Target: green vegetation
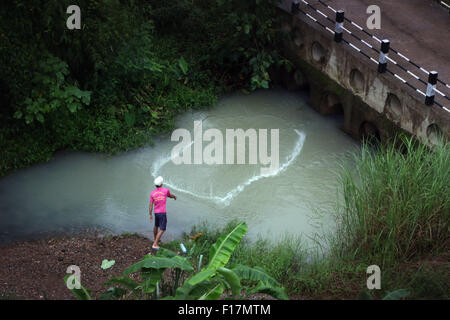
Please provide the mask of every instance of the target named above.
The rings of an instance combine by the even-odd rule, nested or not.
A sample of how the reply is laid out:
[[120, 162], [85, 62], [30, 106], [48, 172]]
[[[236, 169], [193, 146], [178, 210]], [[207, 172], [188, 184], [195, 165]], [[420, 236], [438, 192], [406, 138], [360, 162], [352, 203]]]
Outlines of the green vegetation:
[[[286, 236], [275, 244], [263, 239], [250, 242], [244, 239], [237, 247], [229, 263], [260, 267], [285, 287], [290, 298], [311, 299], [392, 299], [396, 298], [421, 299], [447, 299], [450, 288], [449, 242], [450, 212], [449, 184], [450, 178], [450, 145], [442, 143], [432, 151], [409, 137], [374, 149], [368, 143], [363, 145], [362, 152], [355, 155], [356, 168], [351, 171], [342, 167], [340, 179], [344, 201], [338, 207], [337, 215], [338, 231], [329, 238], [329, 251], [324, 254], [308, 251], [298, 237]], [[221, 234], [229, 232], [237, 223], [233, 222], [220, 231], [205, 224], [195, 227], [190, 234], [200, 235], [194, 242], [196, 255], [206, 255], [207, 249]], [[381, 290], [366, 290], [367, 267], [375, 264], [381, 268]], [[168, 245], [175, 249], [180, 241], [176, 241]], [[190, 243], [187, 235], [182, 241]]]
[[450, 153], [449, 146], [439, 146], [432, 152], [424, 145], [416, 143], [411, 139], [403, 138], [400, 150], [393, 144], [382, 146], [375, 153], [365, 146], [358, 157], [356, 171], [345, 170], [341, 177], [345, 204], [341, 218], [340, 243], [346, 244], [341, 249], [352, 259], [362, 260], [368, 263], [375, 261], [382, 267], [394, 264], [398, 261], [407, 261], [413, 258], [422, 258], [430, 254], [442, 252], [448, 244], [450, 229]]
[[221, 93], [238, 89], [268, 88], [270, 83], [268, 70], [274, 65], [290, 65], [277, 51], [276, 14], [275, 0], [212, 0], [181, 1], [177, 0], [133, 1], [105, 0], [82, 0], [77, 3], [81, 10], [81, 30], [66, 29], [66, 8], [72, 3], [68, 1], [28, 1], [16, 0], [3, 4], [0, 13], [0, 56], [3, 62], [0, 66], [0, 98], [3, 104], [0, 113], [0, 146], [2, 153], [0, 164], [0, 177], [12, 170], [50, 159], [55, 151], [65, 149], [112, 153], [129, 150], [149, 143], [154, 135], [166, 132], [173, 127], [174, 116], [187, 110], [212, 106]]
[[[78, 4], [82, 11], [82, 30], [68, 30], [65, 26], [69, 1], [32, 1], [14, 0], [3, 3], [0, 12], [0, 97], [2, 104], [0, 111], [0, 177], [18, 168], [50, 159], [55, 151], [64, 149], [114, 153], [145, 145], [155, 136], [173, 128], [175, 116], [188, 110], [212, 106], [221, 93], [242, 89], [268, 88], [270, 84], [269, 69], [291, 65], [277, 50], [277, 43], [282, 37], [277, 30], [276, 0], [156, 0], [152, 1], [80, 0]], [[344, 169], [340, 177], [344, 200], [337, 213], [338, 232], [330, 239], [329, 252], [324, 256], [306, 251], [299, 239], [287, 237], [275, 245], [262, 239], [255, 242], [241, 241], [243, 232], [232, 233], [243, 224], [232, 224], [221, 231], [201, 226], [202, 235], [194, 240], [183, 239], [190, 253], [185, 257], [163, 249], [155, 256], [149, 256], [127, 270], [123, 278], [113, 280], [107, 285], [113, 285], [102, 298], [135, 297], [163, 297], [216, 298], [224, 292], [234, 297], [259, 291], [283, 298], [283, 292], [278, 283], [284, 286], [291, 297], [308, 298], [402, 298], [408, 290], [408, 298], [431, 298], [448, 299], [449, 282], [450, 146], [443, 143], [431, 151], [407, 138], [399, 149], [393, 142], [374, 151], [366, 145], [356, 159], [356, 169], [351, 171]], [[382, 271], [382, 290], [369, 293], [365, 291], [367, 265], [378, 264]], [[79, 298], [91, 298], [88, 290], [74, 291]], [[131, 273], [139, 273], [142, 281], [136, 286]], [[173, 276], [167, 280], [161, 276], [165, 270]], [[223, 235], [235, 234], [234, 242]], [[207, 266], [199, 272], [202, 262]]]
[[[265, 272], [262, 268], [256, 267], [252, 268], [237, 263], [227, 268], [231, 255], [247, 230], [247, 225], [243, 222], [234, 226], [230, 232], [219, 237], [215, 243], [209, 248], [209, 259], [207, 265], [202, 269], [202, 257], [196, 255], [195, 244], [191, 247], [187, 256], [181, 256], [170, 250], [160, 248], [155, 256], [147, 255], [140, 261], [124, 270], [123, 276], [110, 279], [105, 285], [111, 286], [106, 292], [101, 295], [101, 299], [144, 299], [155, 298], [183, 300], [189, 299], [214, 300], [224, 297], [229, 297], [235, 299], [241, 297], [245, 298], [254, 293], [265, 293], [279, 299], [288, 299], [284, 289], [280, 287], [279, 283]], [[76, 298], [82, 300], [92, 300], [90, 291], [80, 285], [79, 289], [71, 289]], [[142, 281], [138, 282], [129, 276], [138, 272]], [[172, 269], [172, 277], [162, 276], [167, 269]], [[71, 279], [68, 274], [64, 279], [67, 285]], [[185, 274], [192, 274], [188, 279]], [[193, 263], [197, 263], [196, 268], [193, 267]]]
[[[365, 143], [360, 154], [355, 155], [355, 169], [350, 171], [343, 166], [340, 177], [344, 202], [338, 205], [336, 233], [329, 237], [329, 250], [323, 254], [306, 250], [299, 238], [287, 236], [274, 244], [262, 238], [252, 242], [243, 237], [243, 223], [231, 222], [222, 229], [215, 229], [205, 223], [196, 227], [181, 239], [169, 243], [164, 246], [176, 251], [181, 242], [185, 244], [188, 252], [187, 257], [181, 257], [170, 251], [162, 249], [156, 257], [147, 257], [125, 271], [127, 275], [133, 272], [145, 272], [154, 259], [159, 264], [164, 259], [176, 259], [177, 266], [166, 264], [164, 268], [173, 268], [169, 281], [164, 283], [159, 274], [157, 278], [151, 278], [150, 297], [155, 297], [155, 281], [161, 281], [160, 297], [175, 298], [199, 298], [205, 295], [210, 298], [218, 298], [226, 287], [235, 297], [238, 291], [231, 282], [234, 276], [227, 277], [220, 268], [226, 267], [238, 276], [242, 293], [264, 292], [281, 299], [280, 290], [281, 285], [291, 299], [448, 299], [450, 290], [449, 240], [450, 214], [449, 184], [450, 178], [450, 144], [442, 143], [431, 150], [410, 138], [403, 137], [396, 141], [375, 147]], [[381, 269], [381, 290], [367, 290], [366, 283], [368, 276], [366, 270], [369, 265], [378, 265]], [[207, 280], [207, 289], [200, 290], [198, 279]], [[192, 278], [186, 279], [185, 273], [197, 273]], [[208, 266], [200, 271], [203, 264]], [[110, 289], [111, 294], [118, 289]], [[137, 297], [143, 298], [141, 291]]]

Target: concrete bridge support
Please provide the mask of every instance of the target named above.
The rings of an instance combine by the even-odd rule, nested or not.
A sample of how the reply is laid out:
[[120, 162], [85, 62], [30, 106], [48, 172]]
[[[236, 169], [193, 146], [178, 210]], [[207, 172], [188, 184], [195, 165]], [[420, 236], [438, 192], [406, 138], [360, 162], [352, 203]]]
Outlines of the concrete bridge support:
[[294, 64], [294, 70], [289, 73], [282, 71], [278, 76], [287, 88], [294, 90], [307, 87], [310, 91], [310, 103], [318, 112], [324, 115], [343, 113], [344, 119], [343, 130], [355, 138], [360, 139], [368, 135], [372, 135], [385, 142], [400, 130], [415, 136], [421, 141], [429, 145], [433, 145], [442, 137], [450, 140], [450, 113], [436, 106], [426, 106], [413, 90], [405, 86], [391, 75], [378, 73], [377, 65], [340, 43], [334, 42], [332, 33], [327, 33], [313, 23], [280, 9], [280, 14], [284, 15], [283, 22], [281, 29], [286, 32], [288, 36], [284, 42], [284, 53]]

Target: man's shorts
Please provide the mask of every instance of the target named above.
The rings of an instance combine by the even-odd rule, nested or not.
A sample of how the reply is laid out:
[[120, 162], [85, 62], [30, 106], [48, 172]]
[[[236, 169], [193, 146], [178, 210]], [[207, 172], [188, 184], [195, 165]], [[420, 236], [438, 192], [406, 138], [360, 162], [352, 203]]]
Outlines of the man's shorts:
[[161, 230], [166, 230], [167, 221], [167, 217], [166, 213], [155, 213], [155, 227], [157, 227]]

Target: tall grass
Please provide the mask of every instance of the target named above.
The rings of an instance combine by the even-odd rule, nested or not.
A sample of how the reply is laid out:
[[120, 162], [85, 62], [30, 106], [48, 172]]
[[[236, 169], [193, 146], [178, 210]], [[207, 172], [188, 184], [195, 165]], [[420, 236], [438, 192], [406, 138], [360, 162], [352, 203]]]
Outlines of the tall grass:
[[[356, 157], [356, 169], [344, 168], [339, 178], [343, 190], [344, 202], [339, 218], [336, 247], [340, 255], [346, 255], [352, 260], [358, 260], [382, 266], [392, 266], [397, 262], [404, 262], [414, 258], [419, 259], [434, 252], [445, 252], [449, 245], [450, 186], [450, 147], [448, 143], [441, 143], [432, 150], [410, 138], [402, 137], [391, 143], [380, 146], [375, 151], [367, 144], [363, 145], [361, 154]], [[400, 141], [401, 147], [397, 147]]]
[[[277, 280], [284, 284], [289, 283], [305, 263], [307, 253], [300, 238], [290, 235], [286, 235], [279, 240], [274, 242], [261, 238], [251, 241], [246, 237], [239, 243], [229, 261], [229, 265], [238, 264], [242, 264], [252, 267], [257, 266], [261, 267]], [[237, 219], [230, 222], [222, 228], [213, 227], [204, 222], [199, 225], [194, 227], [191, 233], [194, 234], [201, 232], [202, 236], [195, 240], [195, 255], [204, 254], [204, 262], [206, 265], [208, 257], [210, 244], [214, 243], [221, 235], [225, 234], [237, 224]], [[190, 240], [187, 244], [188, 249], [193, 247]]]
[[[306, 250], [299, 237], [287, 236], [276, 242], [260, 239], [250, 242], [246, 238], [238, 245], [229, 262], [261, 267], [286, 287], [290, 295], [302, 298], [348, 298], [355, 299], [361, 291], [366, 289], [367, 267], [373, 264], [379, 265], [383, 271], [382, 290], [376, 292], [376, 297], [380, 298], [388, 292], [401, 288], [409, 288], [412, 299], [434, 298], [443, 299], [447, 296], [449, 271], [448, 260], [450, 227], [450, 145], [442, 143], [432, 150], [410, 138], [401, 137], [388, 144], [375, 148], [364, 142], [361, 152], [354, 153], [354, 166], [343, 166], [338, 176], [344, 201], [337, 205], [337, 231], [330, 237], [329, 252]], [[194, 228], [191, 233], [203, 233], [195, 242], [196, 254], [203, 254], [207, 260], [209, 245], [215, 242], [219, 236], [226, 233], [236, 225], [237, 221], [232, 221], [222, 229], [212, 227], [205, 223]], [[195, 243], [186, 237], [187, 246], [192, 247]]]

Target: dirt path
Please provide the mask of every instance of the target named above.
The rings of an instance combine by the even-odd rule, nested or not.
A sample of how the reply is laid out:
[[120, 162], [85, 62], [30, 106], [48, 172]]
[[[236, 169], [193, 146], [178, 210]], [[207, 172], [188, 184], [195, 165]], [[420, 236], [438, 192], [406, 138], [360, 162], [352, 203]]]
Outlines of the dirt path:
[[[0, 255], [1, 259], [0, 268], [0, 297], [7, 298], [40, 299], [74, 299], [73, 295], [66, 287], [63, 281], [68, 266], [73, 265], [79, 266], [81, 271], [81, 283], [93, 292], [94, 297], [105, 291], [104, 283], [112, 277], [120, 275], [125, 268], [140, 260], [148, 252], [151, 245], [150, 240], [137, 236], [117, 236], [103, 239], [93, 235], [78, 235], [59, 238], [43, 239], [0, 246]], [[105, 270], [101, 269], [102, 259], [115, 260], [115, 265], [109, 269]]]
[[[76, 299], [65, 285], [63, 281], [68, 266], [73, 265], [79, 266], [81, 271], [81, 284], [90, 290], [93, 297], [98, 299], [108, 288], [104, 284], [112, 277], [121, 275], [123, 270], [141, 259], [144, 255], [148, 254], [151, 243], [149, 239], [135, 235], [128, 236], [100, 237], [90, 234], [27, 241], [4, 245], [0, 245], [0, 255], [1, 259], [0, 270], [0, 299], [15, 299], [50, 300]], [[274, 298], [264, 294], [253, 294], [247, 299], [252, 300], [270, 300]], [[105, 270], [101, 269], [102, 259], [115, 260], [115, 264], [109, 269]], [[164, 276], [170, 278], [170, 273]]]

